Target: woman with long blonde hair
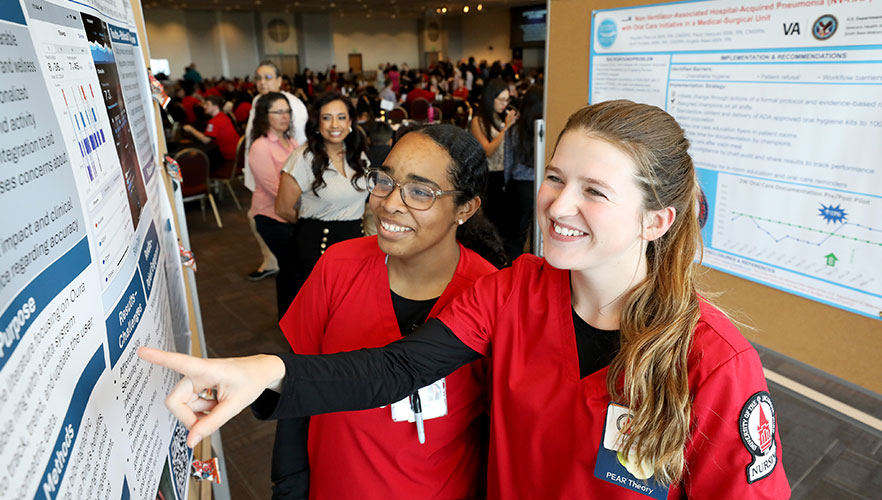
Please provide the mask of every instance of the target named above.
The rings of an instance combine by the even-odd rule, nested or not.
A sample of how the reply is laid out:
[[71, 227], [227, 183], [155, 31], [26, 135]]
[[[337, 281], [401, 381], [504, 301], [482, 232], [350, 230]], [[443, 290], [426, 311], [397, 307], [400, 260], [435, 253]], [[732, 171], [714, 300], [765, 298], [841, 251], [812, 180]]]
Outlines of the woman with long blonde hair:
[[[285, 355], [209, 361], [144, 350], [141, 356], [187, 374], [166, 402], [191, 430], [194, 443], [270, 387], [282, 395], [264, 394], [253, 407], [257, 415], [268, 417], [370, 408], [392, 401], [470, 361], [488, 355], [492, 367], [490, 452], [488, 478], [488, 498], [698, 498], [787, 499], [791, 492], [783, 469], [774, 408], [756, 352], [723, 314], [696, 291], [695, 276], [701, 243], [696, 206], [699, 190], [685, 134], [672, 117], [657, 107], [625, 101], [610, 101], [584, 107], [572, 115], [559, 138], [537, 198], [537, 215], [544, 238], [546, 257], [521, 256], [512, 267], [480, 279], [471, 290], [456, 298], [441, 314], [407, 338], [382, 348], [321, 357]], [[215, 385], [227, 394], [203, 416], [194, 414], [193, 394]]]

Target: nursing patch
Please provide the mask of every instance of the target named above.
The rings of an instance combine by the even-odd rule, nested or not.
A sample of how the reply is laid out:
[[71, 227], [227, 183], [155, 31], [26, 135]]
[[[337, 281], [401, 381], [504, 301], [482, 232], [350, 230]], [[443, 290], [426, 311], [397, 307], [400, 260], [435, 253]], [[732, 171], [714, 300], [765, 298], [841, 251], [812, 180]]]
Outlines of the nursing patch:
[[627, 423], [631, 415], [629, 408], [615, 403], [609, 403], [603, 433], [603, 439], [599, 448], [595, 469], [595, 477], [658, 500], [665, 500], [668, 495], [668, 487], [663, 485], [653, 477], [654, 469], [653, 464], [636, 460], [633, 452], [626, 456], [620, 450], [623, 443], [622, 430]]
[[744, 445], [751, 454], [751, 462], [746, 468], [747, 482], [753, 483], [771, 474], [777, 464], [776, 444], [775, 440], [776, 422], [772, 398], [768, 392], [761, 391], [750, 397], [742, 408], [739, 421], [739, 431]]

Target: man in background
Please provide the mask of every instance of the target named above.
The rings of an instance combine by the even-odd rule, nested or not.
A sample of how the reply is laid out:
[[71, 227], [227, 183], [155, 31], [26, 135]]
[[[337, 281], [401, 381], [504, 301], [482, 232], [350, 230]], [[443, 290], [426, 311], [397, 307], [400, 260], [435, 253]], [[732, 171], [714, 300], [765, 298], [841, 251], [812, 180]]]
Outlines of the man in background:
[[204, 144], [214, 141], [218, 148], [224, 161], [235, 162], [236, 149], [240, 137], [231, 118], [221, 111], [224, 105], [224, 98], [216, 96], [208, 96], [203, 102], [203, 107], [206, 113], [210, 118], [204, 131], [200, 131], [195, 127], [189, 124], [183, 125], [183, 130]]

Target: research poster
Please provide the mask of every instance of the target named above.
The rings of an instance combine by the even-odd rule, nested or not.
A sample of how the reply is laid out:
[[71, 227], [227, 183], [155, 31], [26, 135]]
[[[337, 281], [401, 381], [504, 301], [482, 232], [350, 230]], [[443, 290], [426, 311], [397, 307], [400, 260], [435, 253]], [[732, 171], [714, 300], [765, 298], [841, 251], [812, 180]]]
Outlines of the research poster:
[[187, 351], [175, 337], [186, 337], [181, 272], [169, 205], [157, 168], [152, 127], [152, 107], [141, 50], [130, 8], [122, 1], [0, 0], [0, 291], [0, 498], [33, 499], [132, 498], [154, 500], [160, 491], [166, 500], [185, 497], [190, 453], [184, 444], [186, 433], [163, 406], [164, 397], [176, 380], [175, 374], [141, 363], [135, 352], [140, 344]]
[[702, 208], [705, 265], [779, 289], [872, 318], [882, 318], [882, 66], [882, 5], [879, 0], [736, 1], [715, 0], [593, 11], [589, 102], [621, 98], [657, 105], [672, 114], [685, 129], [704, 194]]

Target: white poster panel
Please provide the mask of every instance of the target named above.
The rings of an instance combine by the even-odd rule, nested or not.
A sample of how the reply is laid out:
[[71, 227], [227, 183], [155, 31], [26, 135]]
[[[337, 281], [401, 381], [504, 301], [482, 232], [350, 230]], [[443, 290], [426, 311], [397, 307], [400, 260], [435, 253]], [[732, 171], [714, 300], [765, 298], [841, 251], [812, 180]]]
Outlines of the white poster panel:
[[156, 498], [158, 490], [168, 499], [185, 497], [190, 454], [182, 444], [185, 436], [163, 404], [164, 396], [178, 378], [171, 372], [140, 362], [135, 353], [140, 344], [175, 350], [173, 323], [186, 323], [184, 296], [179, 292], [180, 266], [168, 265], [177, 259], [177, 246], [171, 230], [169, 204], [158, 178], [146, 106], [151, 101], [131, 13], [124, 2], [13, 1], [0, 2], [0, 214], [0, 388], [0, 469], [4, 470], [0, 498]]
[[705, 197], [703, 201], [705, 265], [776, 288], [870, 317], [882, 317], [882, 199], [882, 22], [878, 3], [868, 0], [847, 2], [812, 0], [789, 2], [712, 0], [597, 11], [593, 12], [589, 102], [621, 98], [657, 105], [672, 114], [685, 129]]

